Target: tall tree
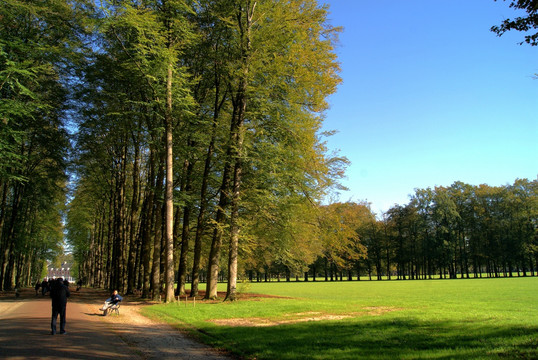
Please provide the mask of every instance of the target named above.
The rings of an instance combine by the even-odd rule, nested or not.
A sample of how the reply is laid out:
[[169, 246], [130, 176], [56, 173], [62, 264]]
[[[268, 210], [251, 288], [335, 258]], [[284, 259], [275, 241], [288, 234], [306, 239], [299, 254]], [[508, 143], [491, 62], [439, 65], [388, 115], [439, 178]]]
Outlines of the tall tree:
[[[173, 186], [174, 182], [173, 161], [173, 135], [174, 125], [181, 113], [189, 103], [188, 89], [186, 81], [187, 75], [180, 59], [181, 51], [191, 39], [189, 25], [184, 16], [189, 10], [188, 4], [183, 1], [170, 1], [147, 2], [143, 4], [134, 4], [123, 2], [107, 8], [115, 12], [107, 19], [105, 31], [111, 33], [112, 37], [128, 56], [133, 67], [139, 71], [139, 75], [145, 79], [151, 92], [149, 96], [163, 120], [165, 145], [166, 149], [165, 158], [165, 165], [166, 169], [164, 198], [165, 212], [164, 230], [165, 242], [164, 253], [166, 265], [165, 270], [165, 301], [173, 301], [174, 264], [173, 253], [174, 248], [173, 233]], [[154, 274], [155, 280], [161, 276]], [[159, 259], [160, 253], [153, 256]], [[155, 272], [159, 269], [154, 267]]]
[[[232, 103], [237, 121], [237, 135], [232, 135], [235, 144], [231, 155], [234, 160], [231, 190], [231, 218], [228, 272], [230, 277], [227, 298], [235, 299], [235, 280], [237, 276], [237, 257], [239, 230], [240, 199], [245, 191], [241, 191], [242, 177], [250, 163], [246, 159], [257, 141], [277, 140], [285, 153], [292, 153], [299, 148], [288, 146], [289, 142], [273, 137], [279, 133], [270, 130], [264, 136], [268, 123], [277, 128], [287, 127], [296, 138], [309, 144], [310, 148], [305, 147], [300, 150], [305, 155], [309, 152], [314, 153], [311, 158], [314, 166], [325, 166], [325, 155], [312, 130], [318, 130], [321, 119], [314, 115], [326, 109], [325, 97], [333, 92], [339, 81], [337, 74], [338, 68], [333, 51], [334, 39], [337, 30], [327, 24], [327, 8], [317, 6], [317, 2], [302, 0], [284, 4], [265, 1], [247, 1], [238, 3], [240, 11], [236, 14], [239, 42], [237, 79], [231, 85], [238, 90]], [[282, 167], [291, 170], [305, 169], [296, 163]], [[319, 181], [316, 185], [323, 189], [325, 180], [318, 177]], [[301, 184], [308, 186], [304, 180], [295, 178]], [[304, 63], [310, 63], [309, 67], [305, 69]], [[325, 175], [331, 170], [326, 168]], [[286, 182], [279, 185], [286, 187]]]

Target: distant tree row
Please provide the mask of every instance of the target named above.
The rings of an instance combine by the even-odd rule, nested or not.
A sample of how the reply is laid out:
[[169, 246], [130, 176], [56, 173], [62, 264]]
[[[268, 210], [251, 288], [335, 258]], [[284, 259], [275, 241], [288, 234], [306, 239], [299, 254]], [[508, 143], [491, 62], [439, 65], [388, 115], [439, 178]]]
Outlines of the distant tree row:
[[[474, 186], [457, 182], [448, 187], [417, 189], [407, 205], [395, 205], [378, 220], [370, 210], [368, 204], [338, 203], [324, 207], [326, 214], [320, 241], [321, 255], [304, 274], [297, 274], [309, 281], [321, 277], [326, 280], [353, 279], [363, 276], [378, 279], [415, 279], [489, 277], [538, 276], [538, 180], [517, 179], [512, 186], [493, 187], [486, 185]], [[267, 272], [270, 276], [290, 276], [289, 269], [276, 262], [257, 265], [248, 275], [251, 281], [256, 273], [261, 273], [264, 280]]]

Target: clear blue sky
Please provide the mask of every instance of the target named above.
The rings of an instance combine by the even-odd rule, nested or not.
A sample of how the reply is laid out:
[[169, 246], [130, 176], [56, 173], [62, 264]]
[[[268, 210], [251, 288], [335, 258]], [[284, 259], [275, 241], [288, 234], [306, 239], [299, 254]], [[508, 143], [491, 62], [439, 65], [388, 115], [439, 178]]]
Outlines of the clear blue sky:
[[522, 13], [509, 8], [507, 2], [487, 0], [325, 0], [330, 6], [330, 24], [343, 27], [337, 52], [341, 65], [343, 82], [329, 100], [331, 107], [327, 114], [323, 129], [339, 131], [326, 141], [330, 150], [337, 150], [351, 161], [344, 184], [351, 190], [340, 193], [339, 201], [369, 201], [376, 212], [386, 211], [395, 204], [407, 204], [414, 189], [450, 185], [457, 180], [473, 185], [486, 184], [497, 186], [513, 183], [516, 178], [536, 179], [538, 172], [538, 79], [533, 78], [538, 72], [538, 48], [518, 44], [525, 35], [518, 32], [508, 33], [500, 38], [490, 31], [491, 26], [500, 24], [502, 20]]

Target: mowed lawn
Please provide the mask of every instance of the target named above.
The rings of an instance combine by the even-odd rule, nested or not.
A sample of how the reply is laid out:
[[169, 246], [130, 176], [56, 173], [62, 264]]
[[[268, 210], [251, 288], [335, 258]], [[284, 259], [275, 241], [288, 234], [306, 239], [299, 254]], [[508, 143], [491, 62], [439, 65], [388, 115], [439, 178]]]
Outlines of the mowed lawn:
[[285, 298], [258, 298], [227, 302], [208, 303], [198, 301], [194, 307], [191, 299], [189, 303], [157, 305], [146, 308], [144, 313], [165, 319], [179, 328], [186, 329], [206, 343], [225, 349], [249, 359], [493, 359], [538, 359], [538, 277], [520, 278], [397, 281], [325, 282], [285, 282], [255, 283], [243, 285], [243, 292], [273, 295]]

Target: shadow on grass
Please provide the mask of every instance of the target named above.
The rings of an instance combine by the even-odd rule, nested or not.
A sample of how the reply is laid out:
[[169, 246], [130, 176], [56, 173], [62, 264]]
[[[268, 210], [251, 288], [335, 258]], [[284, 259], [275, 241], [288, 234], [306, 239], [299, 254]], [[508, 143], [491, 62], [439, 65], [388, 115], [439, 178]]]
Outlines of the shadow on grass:
[[204, 331], [208, 336], [205, 340], [213, 345], [240, 352], [242, 356], [260, 359], [415, 359], [489, 359], [493, 358], [512, 359], [538, 359], [538, 327], [488, 326], [483, 323], [439, 322], [432, 323], [420, 322], [413, 319], [376, 319], [363, 321], [315, 322], [269, 327], [213, 327]]

